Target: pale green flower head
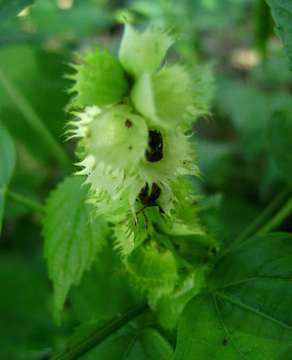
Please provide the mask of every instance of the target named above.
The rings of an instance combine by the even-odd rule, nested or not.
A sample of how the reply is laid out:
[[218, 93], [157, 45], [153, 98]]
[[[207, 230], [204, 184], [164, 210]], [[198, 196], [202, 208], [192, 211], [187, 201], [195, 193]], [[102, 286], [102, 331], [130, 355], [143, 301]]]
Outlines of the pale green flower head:
[[135, 78], [137, 78], [143, 74], [153, 72], [160, 67], [168, 49], [172, 45], [173, 41], [167, 33], [155, 28], [149, 28], [142, 32], [137, 32], [130, 24], [126, 24], [119, 52], [119, 58], [122, 65], [127, 72]]
[[[164, 287], [159, 283], [156, 291], [169, 292], [174, 288], [177, 275], [177, 264], [167, 245], [166, 237], [160, 236], [157, 231], [157, 226], [168, 236], [183, 236], [197, 233], [201, 231], [196, 219], [196, 213], [191, 212], [193, 199], [190, 193], [190, 188], [185, 181], [186, 176], [197, 176], [199, 172], [196, 163], [193, 148], [186, 133], [197, 116], [207, 113], [210, 96], [210, 77], [204, 82], [205, 72], [199, 69], [191, 72], [181, 65], [163, 65], [164, 58], [172, 40], [167, 33], [151, 28], [139, 32], [126, 24], [118, 59], [106, 52], [95, 51], [84, 56], [80, 65], [74, 66], [76, 73], [71, 78], [75, 82], [71, 90], [76, 94], [73, 103], [75, 119], [70, 122], [69, 136], [78, 139], [77, 152], [80, 161], [78, 174], [85, 176], [86, 182], [90, 187], [90, 202], [94, 204], [98, 215], [102, 215], [114, 225], [115, 246], [128, 266], [128, 270], [140, 278], [140, 283], [145, 281], [145, 288], [159, 277], [169, 285]], [[151, 261], [154, 271], [152, 280], [152, 274], [147, 274], [147, 264]], [[165, 273], [163, 267], [170, 267]]]

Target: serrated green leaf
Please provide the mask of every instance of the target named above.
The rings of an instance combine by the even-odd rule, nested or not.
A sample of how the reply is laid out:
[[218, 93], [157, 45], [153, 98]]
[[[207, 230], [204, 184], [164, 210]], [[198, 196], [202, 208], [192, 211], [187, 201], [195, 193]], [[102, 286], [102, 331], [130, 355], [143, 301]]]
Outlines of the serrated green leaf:
[[187, 307], [182, 317], [179, 329], [178, 342], [175, 360], [193, 360], [193, 353], [197, 354], [198, 358], [207, 359], [226, 359], [235, 360], [240, 358], [247, 359], [278, 359], [291, 351], [292, 317], [291, 305], [292, 287], [291, 283], [292, 273], [291, 265], [292, 257], [292, 235], [284, 233], [276, 233], [249, 239], [237, 248], [227, 253], [216, 264], [210, 279], [210, 289], [208, 293], [192, 301]]
[[273, 17], [276, 23], [277, 27], [277, 31], [282, 40], [289, 58], [290, 66], [291, 71], [292, 69], [292, 4], [290, 0], [267, 0], [267, 1], [271, 8]]
[[77, 93], [76, 97], [73, 103], [73, 106], [90, 106], [94, 105], [98, 106], [102, 106], [116, 103], [121, 100], [128, 90], [128, 84], [122, 67], [117, 59], [108, 52], [96, 50], [95, 52], [89, 53], [82, 59], [82, 64], [75, 66], [77, 73], [71, 77], [76, 82], [72, 88], [72, 91]]
[[12, 140], [9, 134], [4, 127], [0, 126], [0, 233], [1, 235], [2, 221], [4, 211], [5, 195], [8, 185], [12, 176], [16, 161], [16, 153], [14, 145]]
[[48, 261], [48, 266], [49, 276], [53, 282], [54, 286], [55, 313], [58, 320], [70, 287], [79, 283], [83, 275], [84, 271], [89, 269], [96, 258], [97, 254], [105, 243], [107, 225], [99, 218], [95, 218], [91, 208], [91, 205], [87, 203], [88, 187], [83, 185], [84, 179], [81, 177], [68, 177], [50, 194], [46, 207], [44, 221], [43, 231], [45, 242], [45, 255]]
[[277, 167], [280, 171], [283, 177], [288, 183], [292, 184], [292, 111], [288, 109], [288, 110], [283, 109], [280, 111], [275, 112], [269, 123], [268, 134], [269, 143], [270, 147], [270, 152], [274, 161], [275, 161]]

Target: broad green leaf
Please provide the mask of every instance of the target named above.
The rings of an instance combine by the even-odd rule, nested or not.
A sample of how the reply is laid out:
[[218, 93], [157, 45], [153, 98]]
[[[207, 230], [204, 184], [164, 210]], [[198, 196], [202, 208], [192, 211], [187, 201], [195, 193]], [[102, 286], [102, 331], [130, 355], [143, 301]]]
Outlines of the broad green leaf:
[[102, 255], [94, 263], [90, 271], [85, 274], [80, 285], [72, 289], [69, 297], [71, 306], [70, 311], [74, 318], [81, 323], [91, 320], [100, 321], [114, 317], [116, 314], [127, 311], [129, 307], [137, 305], [142, 300], [136, 296], [127, 272], [118, 254], [113, 248], [111, 243], [103, 249]]
[[2, 221], [4, 210], [5, 194], [8, 185], [12, 176], [16, 161], [16, 153], [14, 145], [11, 138], [9, 134], [4, 127], [0, 126], [0, 233], [1, 235]]
[[[188, 305], [182, 315], [178, 331], [178, 340], [174, 360], [192, 360], [196, 359], [213, 360], [237, 360], [241, 359], [264, 360], [273, 360], [280, 359], [278, 356], [283, 353], [283, 347], [285, 350], [285, 342], [281, 344], [271, 339], [262, 338], [236, 330], [231, 329], [226, 325], [222, 316], [218, 302], [210, 296], [206, 296], [193, 299]], [[283, 358], [283, 360], [290, 359], [287, 357]]]
[[173, 357], [173, 351], [171, 346], [168, 342], [156, 329], [149, 327], [142, 329], [128, 326], [120, 332], [120, 334], [113, 336], [81, 358], [84, 360], [93, 360], [97, 359], [102, 360], [121, 360], [119, 359], [128, 360], [171, 360]]
[[292, 4], [290, 0], [267, 0], [267, 1], [271, 8], [272, 14], [277, 26], [277, 31], [282, 40], [289, 58], [290, 63], [290, 67], [292, 70]]
[[281, 109], [283, 110], [275, 112], [269, 123], [269, 131], [268, 135], [271, 155], [282, 175], [288, 183], [292, 184], [292, 113], [291, 109], [289, 110]]
[[121, 100], [128, 90], [128, 85], [126, 77], [122, 67], [117, 59], [108, 52], [96, 50], [95, 52], [91, 52], [84, 56], [80, 65], [75, 66], [77, 73], [69, 77], [76, 82], [71, 89], [72, 92], [76, 93], [76, 97], [72, 105], [81, 106], [102, 106], [116, 103]]
[[49, 276], [54, 285], [55, 307], [56, 318], [59, 319], [68, 292], [71, 286], [79, 283], [85, 271], [90, 268], [98, 253], [103, 246], [106, 240], [106, 225], [101, 219], [94, 216], [94, 212], [90, 205], [87, 203], [88, 187], [83, 185], [84, 179], [81, 177], [68, 177], [50, 194], [46, 207], [46, 212], [43, 224], [43, 231], [45, 242], [45, 255], [48, 261]]
[[0, 21], [1, 23], [13, 16], [17, 15], [20, 11], [26, 7], [34, 2], [34, 0], [0, 0]]
[[292, 273], [291, 263], [292, 259], [292, 235], [284, 233], [276, 233], [263, 236], [251, 238], [236, 249], [228, 252], [216, 264], [211, 275], [209, 292], [192, 301], [187, 307], [182, 317], [179, 329], [178, 342], [175, 359], [191, 360], [194, 354], [203, 359], [236, 359], [240, 358], [255, 359], [278, 359], [280, 355], [284, 356], [292, 347], [292, 316], [291, 305], [292, 287], [291, 283]]

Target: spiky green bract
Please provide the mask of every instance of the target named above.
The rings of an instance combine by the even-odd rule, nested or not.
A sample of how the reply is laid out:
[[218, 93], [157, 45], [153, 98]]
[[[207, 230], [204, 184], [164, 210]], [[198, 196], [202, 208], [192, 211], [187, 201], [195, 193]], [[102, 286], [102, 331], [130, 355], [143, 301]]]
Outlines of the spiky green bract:
[[168, 34], [156, 28], [149, 28], [142, 32], [137, 32], [133, 27], [126, 23], [126, 25], [119, 52], [119, 59], [125, 70], [134, 77], [137, 78], [144, 73], [150, 73], [156, 70], [161, 64], [165, 56], [168, 49], [172, 44], [172, 40]]
[[140, 113], [151, 120], [155, 124], [166, 127], [172, 127], [182, 123], [184, 115], [189, 111], [193, 103], [192, 85], [190, 77], [185, 68], [179, 65], [170, 65], [162, 68], [159, 72], [152, 74], [143, 74], [136, 82], [132, 90], [131, 97], [136, 108]]
[[156, 299], [164, 295], [170, 294], [174, 288], [178, 277], [176, 260], [174, 254], [168, 249], [158, 247], [157, 239], [151, 239], [149, 242], [138, 247], [129, 255], [126, 261], [126, 265], [130, 274], [131, 274], [138, 287], [143, 291], [147, 292], [148, 296]]
[[206, 67], [199, 67], [189, 72], [181, 65], [169, 65], [164, 67], [159, 71], [152, 74], [146, 73], [139, 77], [131, 91], [131, 98], [137, 111], [147, 118], [151, 123], [166, 128], [173, 128], [179, 125], [184, 129], [188, 129], [198, 116], [204, 115], [208, 112], [209, 104], [213, 91], [212, 79], [210, 76], [210, 70]]
[[115, 246], [120, 253], [124, 260], [133, 250], [139, 246], [145, 241], [150, 239], [155, 233], [153, 226], [153, 219], [159, 220], [160, 216], [158, 207], [150, 207], [142, 210], [138, 211], [135, 216], [131, 216], [131, 214], [125, 214], [124, 219], [116, 223], [114, 228]]
[[92, 206], [87, 203], [88, 187], [83, 185], [84, 179], [80, 177], [68, 177], [50, 195], [46, 204], [44, 220], [43, 233], [45, 241], [45, 253], [48, 263], [49, 278], [53, 281], [54, 289], [54, 303], [55, 317], [59, 322], [61, 312], [67, 295], [72, 285], [77, 285], [80, 281], [85, 271], [90, 268], [98, 253], [102, 248], [106, 241], [108, 228], [106, 224], [101, 218], [97, 218], [92, 210]]
[[106, 51], [96, 50], [87, 54], [81, 59], [82, 63], [79, 65], [72, 66], [76, 69], [76, 74], [68, 76], [70, 78], [75, 82], [70, 92], [77, 93], [72, 103], [73, 107], [80, 107], [96, 105], [97, 106], [103, 106], [116, 103], [118, 102], [127, 94], [129, 87], [124, 71], [118, 60]]

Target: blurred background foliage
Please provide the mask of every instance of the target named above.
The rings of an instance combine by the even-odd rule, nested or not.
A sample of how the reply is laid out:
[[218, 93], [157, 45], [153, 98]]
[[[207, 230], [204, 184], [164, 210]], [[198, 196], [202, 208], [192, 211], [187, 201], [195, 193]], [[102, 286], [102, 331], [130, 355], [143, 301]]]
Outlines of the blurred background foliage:
[[[78, 53], [96, 46], [109, 48], [116, 54], [123, 22], [128, 21], [140, 28], [148, 24], [159, 24], [175, 34], [177, 43], [170, 56], [194, 66], [201, 62], [213, 63], [216, 91], [209, 116], [194, 123], [195, 136], [194, 143], [202, 175], [195, 183], [196, 189], [203, 197], [210, 214], [216, 214], [218, 220], [210, 222], [222, 242], [232, 239], [248, 224], [281, 188], [285, 179], [275, 162], [278, 144], [285, 134], [285, 127], [273, 129], [273, 116], [280, 108], [289, 114], [292, 110], [291, 94], [292, 88], [292, 75], [288, 70], [287, 60], [279, 40], [273, 33], [273, 22], [264, 0], [127, 0], [0, 0], [0, 122], [9, 132], [17, 149], [17, 164], [9, 189], [42, 202], [49, 191], [68, 171], [59, 163], [34, 127], [28, 120], [30, 111], [42, 121], [59, 143], [64, 145], [73, 162], [72, 146], [65, 142], [64, 131], [68, 116], [65, 111], [68, 100], [68, 82], [64, 75], [70, 71], [68, 64], [74, 61]], [[110, 317], [136, 301], [127, 285], [118, 260], [111, 253], [89, 273], [81, 286], [73, 291], [68, 302], [63, 327], [57, 327], [52, 320], [51, 286], [47, 278], [40, 233], [39, 216], [12, 201], [7, 197], [0, 245], [0, 358], [5, 360], [24, 359], [44, 359], [52, 346], [62, 347], [70, 329], [84, 321]], [[106, 303], [97, 294], [108, 291]]]

